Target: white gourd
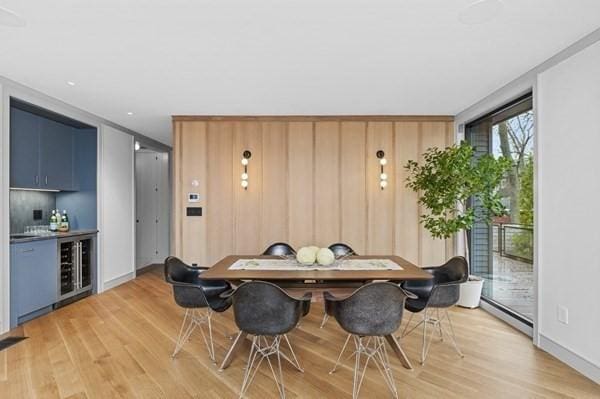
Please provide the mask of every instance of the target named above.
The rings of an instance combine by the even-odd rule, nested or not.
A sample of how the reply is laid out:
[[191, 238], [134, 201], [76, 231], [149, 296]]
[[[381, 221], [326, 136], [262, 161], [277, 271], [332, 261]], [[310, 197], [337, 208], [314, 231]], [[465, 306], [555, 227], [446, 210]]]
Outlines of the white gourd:
[[335, 257], [332, 251], [328, 248], [321, 248], [317, 253], [316, 259], [319, 264], [325, 266], [329, 265], [333, 263], [335, 259]]

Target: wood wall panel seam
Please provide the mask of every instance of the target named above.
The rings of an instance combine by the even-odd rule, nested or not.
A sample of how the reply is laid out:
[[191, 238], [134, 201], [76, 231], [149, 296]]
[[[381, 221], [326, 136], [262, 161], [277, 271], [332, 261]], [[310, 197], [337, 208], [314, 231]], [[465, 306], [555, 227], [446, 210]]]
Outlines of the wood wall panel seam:
[[[422, 207], [420, 203], [417, 208], [418, 210], [417, 217], [419, 220], [419, 225], [417, 230], [419, 255], [418, 256], [419, 261], [419, 265], [423, 266], [423, 262], [422, 249], [423, 245], [422, 241], [422, 236], [419, 230], [420, 228], [420, 216], [422, 212]], [[419, 122], [418, 127], [418, 151], [422, 151], [423, 122]], [[421, 162], [421, 158], [417, 161]], [[416, 195], [420, 196], [420, 192]]]

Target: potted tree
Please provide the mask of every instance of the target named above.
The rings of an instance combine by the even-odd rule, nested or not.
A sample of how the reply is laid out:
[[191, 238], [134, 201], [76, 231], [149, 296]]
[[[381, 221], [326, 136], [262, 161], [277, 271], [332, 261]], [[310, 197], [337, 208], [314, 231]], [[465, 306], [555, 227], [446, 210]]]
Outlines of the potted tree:
[[[477, 221], [491, 222], [493, 217], [505, 215], [506, 210], [501, 201], [498, 191], [500, 184], [512, 164], [508, 158], [502, 157], [496, 158], [490, 154], [474, 158], [474, 148], [464, 141], [459, 144], [444, 149], [430, 148], [424, 153], [422, 162], [410, 160], [405, 167], [408, 174], [406, 186], [419, 194], [419, 204], [423, 206], [424, 211], [419, 220], [434, 238], [447, 239], [459, 233], [464, 234], [465, 244], [465, 257], [469, 259], [468, 232]], [[469, 280], [461, 286], [461, 299], [458, 304], [467, 307], [478, 307], [483, 283], [481, 278], [469, 275]], [[468, 206], [469, 200], [478, 205], [476, 208]]]

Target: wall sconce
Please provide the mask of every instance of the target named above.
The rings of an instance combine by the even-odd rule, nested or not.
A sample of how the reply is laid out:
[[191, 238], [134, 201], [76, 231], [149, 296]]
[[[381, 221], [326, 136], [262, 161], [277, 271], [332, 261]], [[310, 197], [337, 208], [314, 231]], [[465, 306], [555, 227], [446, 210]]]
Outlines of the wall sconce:
[[247, 190], [249, 184], [248, 179], [248, 166], [249, 160], [251, 157], [251, 152], [247, 150], [245, 150], [242, 155], [242, 159], [241, 162], [243, 166], [244, 170], [242, 174], [241, 175], [241, 186], [245, 189], [243, 190]]
[[376, 155], [379, 160], [380, 166], [380, 186], [381, 190], [383, 190], [387, 187], [388, 183], [388, 177], [386, 173], [384, 171], [384, 167], [387, 163], [387, 161], [385, 157], [385, 154], [383, 150], [378, 150], [380, 151], [377, 151]]

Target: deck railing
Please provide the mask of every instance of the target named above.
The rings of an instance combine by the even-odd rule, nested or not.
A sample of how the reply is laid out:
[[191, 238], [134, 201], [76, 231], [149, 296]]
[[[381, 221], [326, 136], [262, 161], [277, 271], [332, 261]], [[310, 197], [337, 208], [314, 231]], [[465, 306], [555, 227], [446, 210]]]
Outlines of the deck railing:
[[533, 264], [533, 227], [525, 225], [515, 224], [494, 223], [492, 226], [493, 238], [493, 250], [502, 256]]

